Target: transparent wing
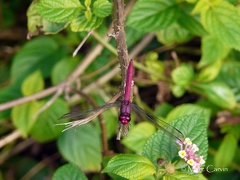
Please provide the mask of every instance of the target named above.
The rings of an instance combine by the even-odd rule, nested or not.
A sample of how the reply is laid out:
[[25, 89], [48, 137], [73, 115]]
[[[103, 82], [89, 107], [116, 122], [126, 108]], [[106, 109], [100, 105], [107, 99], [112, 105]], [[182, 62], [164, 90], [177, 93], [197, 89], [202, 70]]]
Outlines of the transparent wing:
[[177, 129], [172, 126], [164, 121], [146, 112], [141, 108], [135, 104], [132, 104], [132, 108], [135, 112], [148, 120], [156, 126], [157, 128], [161, 130], [168, 135], [173, 138], [182, 141], [184, 138], [183, 134]]
[[58, 119], [65, 119], [78, 120], [83, 119], [89, 116], [95, 112], [103, 109], [106, 109], [120, 106], [121, 103], [118, 101], [116, 101], [116, 102], [103, 105], [103, 106], [98, 107], [94, 109], [89, 109], [82, 111], [70, 112], [65, 114]]

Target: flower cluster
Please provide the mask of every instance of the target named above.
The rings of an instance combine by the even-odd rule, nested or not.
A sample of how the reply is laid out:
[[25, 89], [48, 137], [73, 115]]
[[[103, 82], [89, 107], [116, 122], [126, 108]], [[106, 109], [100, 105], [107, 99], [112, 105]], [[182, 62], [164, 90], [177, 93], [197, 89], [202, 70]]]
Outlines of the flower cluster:
[[198, 173], [200, 170], [201, 165], [205, 163], [203, 156], [198, 157], [198, 155], [194, 153], [197, 152], [199, 149], [197, 145], [192, 143], [192, 141], [188, 138], [187, 138], [183, 141], [177, 141], [177, 142], [180, 146], [180, 152], [179, 150], [178, 155], [188, 163], [192, 168], [194, 173]]

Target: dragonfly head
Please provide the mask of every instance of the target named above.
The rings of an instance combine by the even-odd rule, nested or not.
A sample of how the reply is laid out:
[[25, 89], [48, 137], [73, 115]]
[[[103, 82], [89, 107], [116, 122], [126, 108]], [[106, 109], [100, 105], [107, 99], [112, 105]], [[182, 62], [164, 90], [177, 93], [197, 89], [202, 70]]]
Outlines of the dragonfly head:
[[119, 122], [120, 120], [121, 124], [125, 125], [129, 123], [131, 119], [130, 115], [120, 115], [119, 118]]

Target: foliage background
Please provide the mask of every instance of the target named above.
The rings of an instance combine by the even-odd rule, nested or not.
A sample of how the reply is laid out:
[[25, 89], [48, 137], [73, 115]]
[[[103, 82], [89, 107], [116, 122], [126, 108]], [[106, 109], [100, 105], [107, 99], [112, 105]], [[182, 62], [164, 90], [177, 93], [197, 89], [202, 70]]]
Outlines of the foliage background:
[[[54, 125], [60, 122], [58, 118], [69, 110], [86, 109], [91, 107], [85, 99], [71, 93], [71, 98], [67, 101], [64, 97], [64, 93], [56, 99], [50, 107], [40, 114], [36, 114], [53, 96], [57, 91], [58, 84], [65, 80], [72, 71], [83, 61], [87, 54], [92, 54], [98, 43], [105, 43], [104, 48], [101, 52], [92, 62], [88, 64], [80, 76], [82, 89], [86, 88], [84, 92], [99, 105], [103, 104], [119, 91], [121, 77], [118, 70], [113, 74], [109, 73], [117, 66], [115, 44], [112, 38], [108, 43], [103, 37], [111, 26], [112, 18], [95, 11], [86, 10], [80, 17], [68, 26], [69, 21], [77, 17], [78, 13], [72, 12], [60, 20], [40, 12], [45, 10], [45, 6], [39, 6], [37, 12], [35, 8], [31, 12], [31, 1], [7, 0], [0, 2], [1, 9], [0, 24], [0, 108], [4, 103], [18, 98], [31, 96], [39, 92], [51, 92], [41, 97], [20, 105], [15, 103], [8, 109], [0, 112], [0, 129], [1, 141], [0, 162], [2, 179], [37, 179], [50, 178], [54, 175], [54, 179], [64, 178], [61, 172], [65, 172], [66, 177], [77, 171], [79, 173], [77, 179], [83, 178], [98, 179], [102, 163], [105, 167], [110, 157], [102, 156], [101, 128], [97, 119], [88, 124], [62, 133], [63, 127]], [[139, 63], [136, 63], [135, 81], [136, 87], [134, 101], [148, 111], [160, 117], [164, 118], [169, 122], [184, 115], [203, 112], [202, 120], [208, 127], [208, 138], [209, 142], [207, 164], [219, 168], [216, 172], [202, 172], [207, 178], [212, 179], [239, 178], [240, 164], [239, 155], [239, 94], [240, 84], [239, 77], [240, 73], [239, 54], [240, 47], [239, 0], [188, 0], [184, 1], [140, 0], [134, 4], [130, 1], [126, 1], [127, 7], [131, 9], [126, 22], [126, 32], [128, 48], [130, 52], [150, 33], [153, 37], [136, 58]], [[149, 139], [156, 130], [152, 125], [137, 118], [133, 120], [128, 137], [119, 142], [115, 140], [117, 128], [117, 110], [104, 111], [103, 117], [106, 122], [109, 149], [116, 153], [141, 154], [144, 145]], [[74, 59], [71, 54], [86, 35], [85, 31], [96, 27], [95, 34], [91, 35]], [[30, 21], [35, 22], [41, 22], [46, 36], [41, 35], [30, 40], [26, 39], [28, 32], [35, 36], [37, 32], [36, 25]], [[87, 6], [94, 8], [88, 1], [80, 1], [83, 7], [79, 6], [79, 11]], [[93, 22], [80, 27], [78, 22]], [[72, 166], [69, 162], [78, 165], [82, 172]], [[119, 179], [117, 175], [110, 174], [112, 178]], [[55, 170], [61, 167], [60, 174]], [[100, 82], [100, 86], [96, 86], [96, 82]], [[44, 18], [40, 19], [39, 14]]]

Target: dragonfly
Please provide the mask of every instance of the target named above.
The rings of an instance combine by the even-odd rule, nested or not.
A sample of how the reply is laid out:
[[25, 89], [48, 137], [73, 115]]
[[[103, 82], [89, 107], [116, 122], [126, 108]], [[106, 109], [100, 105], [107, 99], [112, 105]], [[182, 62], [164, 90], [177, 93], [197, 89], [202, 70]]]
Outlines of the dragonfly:
[[126, 77], [126, 82], [125, 84], [123, 100], [119, 101], [119, 100], [113, 103], [108, 103], [100, 107], [93, 109], [86, 110], [78, 112], [72, 112], [65, 114], [61, 117], [58, 119], [70, 119], [74, 121], [70, 122], [64, 123], [58, 125], [66, 125], [66, 129], [64, 130], [67, 130], [73, 127], [84, 124], [90, 121], [94, 118], [96, 117], [106, 109], [116, 107], [120, 107], [120, 111], [118, 119], [118, 122], [119, 126], [118, 131], [117, 140], [121, 140], [121, 134], [128, 135], [128, 132], [131, 119], [131, 112], [133, 111], [137, 114], [146, 119], [153, 124], [159, 129], [163, 131], [163, 132], [176, 140], [183, 141], [184, 137], [182, 133], [177, 129], [161, 119], [156, 117], [151, 114], [148, 113], [137, 105], [131, 102], [131, 91], [133, 84], [133, 80], [132, 82], [134, 71], [133, 60], [130, 60], [127, 70]]

